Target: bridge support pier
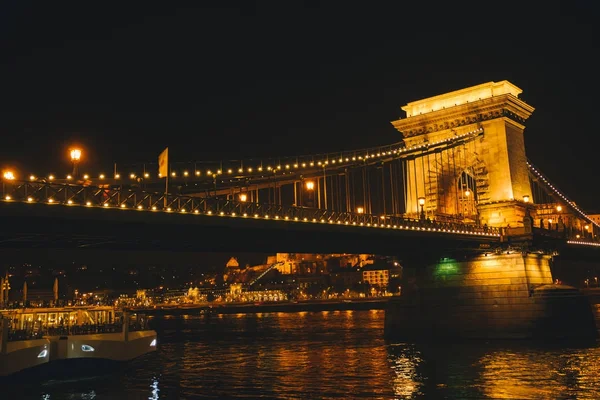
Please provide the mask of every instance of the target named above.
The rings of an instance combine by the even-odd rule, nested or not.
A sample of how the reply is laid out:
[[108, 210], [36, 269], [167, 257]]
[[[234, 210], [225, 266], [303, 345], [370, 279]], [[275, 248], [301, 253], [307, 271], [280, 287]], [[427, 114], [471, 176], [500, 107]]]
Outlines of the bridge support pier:
[[513, 200], [500, 202], [478, 205], [478, 210], [482, 223], [483, 223], [489, 226], [500, 227], [510, 227], [512, 228], [523, 227], [523, 221], [527, 213], [527, 207], [525, 203]]
[[386, 310], [385, 333], [388, 339], [465, 338], [489, 339], [576, 338], [597, 338], [597, 333], [593, 313], [587, 298], [578, 290], [572, 287], [552, 284], [552, 275], [550, 270], [551, 256], [539, 254], [503, 253], [475, 255], [463, 260], [446, 258], [434, 264], [404, 268], [402, 296], [391, 299]]

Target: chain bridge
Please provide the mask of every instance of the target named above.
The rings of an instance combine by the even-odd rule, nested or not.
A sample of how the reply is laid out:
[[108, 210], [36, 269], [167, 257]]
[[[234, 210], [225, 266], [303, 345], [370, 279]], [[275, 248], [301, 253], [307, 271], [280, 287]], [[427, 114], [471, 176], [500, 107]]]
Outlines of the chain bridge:
[[0, 207], [0, 247], [181, 248], [203, 250], [284, 251], [399, 252], [427, 248], [453, 249], [486, 252], [525, 246], [534, 250], [553, 251], [570, 247], [597, 248], [597, 223], [526, 158], [524, 139], [525, 122], [535, 109], [518, 98], [522, 90], [507, 81], [488, 83], [409, 103], [402, 108], [407, 116], [391, 123], [399, 133], [399, 140], [391, 145], [311, 155], [223, 161], [169, 162], [167, 176], [157, 174], [158, 164], [115, 165], [112, 171], [80, 174], [75, 167], [71, 175], [25, 171], [4, 171]]
[[597, 338], [598, 333], [589, 301], [574, 287], [560, 284], [556, 271], [583, 271], [581, 263], [598, 263], [598, 223], [563, 192], [527, 158], [524, 139], [525, 123], [535, 109], [519, 98], [522, 90], [507, 81], [491, 82], [405, 104], [406, 117], [392, 122], [400, 140], [387, 146], [304, 156], [189, 163], [168, 162], [168, 148], [160, 154], [161, 164], [115, 165], [111, 174], [104, 171], [80, 175], [76, 163], [81, 154], [73, 152], [73, 173], [67, 176], [52, 173], [27, 175], [29, 171], [4, 171], [0, 204], [0, 249], [48, 247], [110, 249], [341, 253], [367, 253], [399, 256], [402, 264], [402, 295], [391, 298], [386, 304], [385, 333], [387, 337], [420, 338], [435, 336], [470, 338]]

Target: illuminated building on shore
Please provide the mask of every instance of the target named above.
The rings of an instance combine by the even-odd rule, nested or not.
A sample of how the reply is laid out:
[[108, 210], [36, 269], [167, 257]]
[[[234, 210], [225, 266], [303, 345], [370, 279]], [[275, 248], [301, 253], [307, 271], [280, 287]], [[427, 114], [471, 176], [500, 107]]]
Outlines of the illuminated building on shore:
[[322, 254], [300, 253], [278, 253], [267, 258], [267, 265], [271, 265], [276, 263], [280, 263], [276, 268], [280, 273], [285, 275], [289, 274], [304, 275], [311, 274], [328, 273], [329, 268], [346, 267], [362, 267], [373, 263], [373, 256], [368, 254]]

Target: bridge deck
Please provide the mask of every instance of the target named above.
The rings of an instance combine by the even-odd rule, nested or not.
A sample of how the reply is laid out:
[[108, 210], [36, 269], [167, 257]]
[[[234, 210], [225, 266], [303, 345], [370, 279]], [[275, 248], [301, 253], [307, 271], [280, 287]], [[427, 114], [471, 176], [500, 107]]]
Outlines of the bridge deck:
[[464, 248], [478, 249], [482, 243], [495, 246], [501, 240], [498, 234], [485, 235], [480, 232], [455, 231], [432, 225], [405, 224], [401, 226], [381, 224], [360, 226], [338, 222], [304, 221], [270, 217], [236, 216], [144, 211], [129, 209], [27, 203], [0, 201], [0, 247], [7, 248], [34, 247], [54, 247], [132, 249], [162, 249], [206, 251], [309, 252], [359, 252], [389, 254], [410, 251], [423, 252], [430, 248], [454, 250]]

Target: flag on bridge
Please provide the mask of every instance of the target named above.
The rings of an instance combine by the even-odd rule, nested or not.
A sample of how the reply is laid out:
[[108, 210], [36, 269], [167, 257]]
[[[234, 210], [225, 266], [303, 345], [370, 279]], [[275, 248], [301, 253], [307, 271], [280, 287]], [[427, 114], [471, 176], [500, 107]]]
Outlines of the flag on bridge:
[[167, 177], [168, 175], [168, 146], [159, 156], [158, 160], [159, 168], [158, 172], [160, 177]]

